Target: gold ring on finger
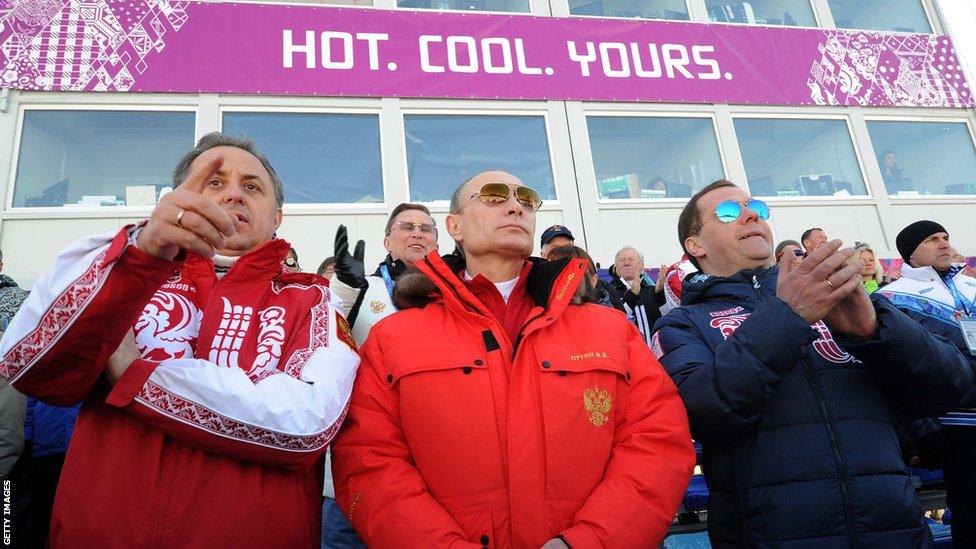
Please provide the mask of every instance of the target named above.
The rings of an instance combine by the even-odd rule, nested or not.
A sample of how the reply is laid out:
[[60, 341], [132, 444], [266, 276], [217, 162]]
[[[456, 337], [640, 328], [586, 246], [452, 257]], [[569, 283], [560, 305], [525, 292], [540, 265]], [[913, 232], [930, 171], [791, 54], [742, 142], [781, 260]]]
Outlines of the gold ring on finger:
[[176, 223], [179, 227], [183, 228], [182, 223], [182, 219], [186, 211], [182, 209], [178, 212], [176, 219]]
[[831, 289], [832, 290], [836, 288], [834, 286], [829, 279], [825, 280], [825, 281], [827, 284]]

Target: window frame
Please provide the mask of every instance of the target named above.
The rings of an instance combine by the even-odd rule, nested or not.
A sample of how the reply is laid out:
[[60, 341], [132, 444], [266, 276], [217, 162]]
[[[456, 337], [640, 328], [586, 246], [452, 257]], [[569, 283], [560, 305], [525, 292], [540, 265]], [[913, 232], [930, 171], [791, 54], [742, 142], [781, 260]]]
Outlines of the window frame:
[[711, 21], [708, 16], [706, 0], [692, 0], [699, 3], [704, 20], [696, 21], [693, 17], [691, 22], [700, 22], [712, 25], [729, 25], [739, 27], [760, 27], [777, 28], [800, 29], [812, 29], [823, 30], [827, 28], [826, 22], [822, 16], [817, 4], [823, 1], [825, 5], [827, 0], [804, 0], [809, 6], [814, 19], [814, 26], [800, 25], [785, 25], [759, 24], [724, 22], [719, 22]]
[[696, 0], [681, 0], [687, 10], [688, 20], [679, 20], [660, 18], [628, 17], [600, 15], [602, 16], [590, 15], [583, 15], [573, 14], [569, 5], [569, 0], [560, 0], [565, 3], [567, 10], [567, 17], [589, 19], [607, 19], [623, 21], [671, 22], [678, 23], [690, 23], [695, 22], [695, 14], [690, 4]]
[[225, 114], [243, 113], [252, 114], [340, 114], [375, 115], [377, 119], [380, 158], [379, 163], [383, 201], [375, 203], [353, 203], [333, 202], [287, 203], [287, 181], [283, 182], [286, 189], [286, 201], [282, 208], [283, 214], [322, 214], [324, 210], [334, 214], [373, 213], [384, 213], [388, 210], [390, 191], [390, 184], [385, 163], [387, 155], [387, 146], [385, 142], [384, 118], [381, 106], [378, 103], [375, 107], [365, 106], [322, 106], [295, 104], [256, 104], [252, 102], [238, 104], [227, 102], [218, 105], [216, 114], [217, 118], [217, 131], [222, 131]]
[[[480, 107], [464, 108], [452, 105], [441, 108], [435, 108], [430, 105], [419, 105], [415, 106], [401, 103], [400, 109], [403, 135], [406, 136], [406, 118], [413, 115], [452, 116], [503, 116], [542, 117], [546, 134], [546, 145], [549, 158], [549, 165], [553, 179], [555, 199], [543, 199], [543, 204], [539, 211], [544, 211], [561, 209], [566, 203], [560, 193], [559, 179], [554, 152], [552, 127], [550, 121], [548, 108], [519, 108], [515, 106], [509, 108], [505, 105], [500, 105], [495, 109]], [[402, 149], [400, 153], [403, 159], [403, 169], [402, 176], [406, 186], [407, 196], [408, 201], [415, 202], [411, 194], [411, 183], [409, 179], [409, 161], [407, 151], [406, 138], [401, 141]], [[449, 213], [450, 198], [443, 200], [424, 202], [416, 202], [426, 205], [432, 213]]]
[[702, 111], [680, 110], [669, 112], [629, 109], [584, 109], [584, 121], [587, 140], [589, 160], [593, 166], [593, 176], [590, 181], [580, 183], [591, 185], [597, 196], [597, 207], [602, 208], [608, 206], [658, 204], [683, 204], [688, 201], [688, 197], [654, 198], [623, 198], [617, 199], [601, 197], [597, 185], [592, 145], [589, 132], [589, 117], [649, 118], [710, 119], [714, 138], [724, 178], [730, 178], [728, 163], [719, 136], [719, 128], [715, 111]]
[[829, 5], [829, 0], [812, 0], [816, 2], [821, 2], [826, 13], [830, 14], [831, 28], [838, 30], [853, 32], [879, 32], [903, 35], [912, 34], [921, 34], [936, 35], [945, 34], [940, 22], [937, 17], [934, 17], [935, 12], [930, 4], [929, 0], [916, 0], [921, 7], [926, 21], [930, 28], [931, 33], [914, 32], [910, 33], [901, 31], [880, 31], [871, 29], [857, 28], [844, 28], [836, 26], [836, 19]]
[[[871, 137], [868, 125], [871, 122], [946, 123], [964, 123], [974, 151], [976, 151], [976, 130], [974, 126], [972, 116], [947, 115], [937, 116], [916, 116], [892, 114], [871, 114], [865, 113], [863, 117], [866, 137], [871, 146], [874, 161], [876, 165], [878, 151]], [[883, 196], [894, 203], [902, 204], [907, 203], [957, 201], [961, 199], [971, 201], [976, 200], [976, 195], [965, 194], [893, 195], [888, 192], [882, 178], [878, 178], [880, 189], [884, 190]], [[880, 166], [874, 165], [880, 175]]]
[[194, 115], [193, 134], [193, 141], [188, 144], [187, 150], [191, 149], [199, 137], [199, 122], [200, 110], [197, 102], [173, 103], [152, 102], [150, 97], [150, 101], [138, 102], [101, 103], [80, 101], [65, 103], [55, 101], [25, 101], [19, 104], [12, 148], [4, 208], [5, 217], [26, 219], [51, 217], [58, 218], [92, 218], [149, 215], [155, 206], [139, 206], [121, 205], [92, 207], [73, 204], [40, 207], [13, 206], [23, 135], [25, 119], [29, 111], [39, 112], [45, 111], [106, 112], [190, 113]]
[[854, 203], [861, 202], [870, 203], [880, 199], [873, 194], [872, 187], [864, 161], [863, 152], [858, 143], [857, 134], [849, 113], [844, 112], [844, 108], [839, 108], [841, 112], [832, 113], [818, 112], [823, 109], [811, 110], [807, 109], [786, 111], [782, 109], [775, 111], [744, 109], [730, 111], [730, 118], [731, 128], [739, 155], [739, 162], [742, 167], [743, 177], [742, 186], [750, 191], [749, 184], [749, 179], [741, 149], [741, 141], [735, 126], [736, 119], [802, 120], [839, 120], [845, 123], [850, 141], [866, 193], [862, 195], [838, 196], [767, 196], [757, 197], [771, 203], [785, 203], [789, 204], [808, 203]]

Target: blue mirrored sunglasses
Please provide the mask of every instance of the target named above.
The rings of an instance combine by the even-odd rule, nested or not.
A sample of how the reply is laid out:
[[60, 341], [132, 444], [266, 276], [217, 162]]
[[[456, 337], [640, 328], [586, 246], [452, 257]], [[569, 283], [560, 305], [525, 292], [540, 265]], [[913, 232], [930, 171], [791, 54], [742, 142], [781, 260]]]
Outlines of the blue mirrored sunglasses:
[[731, 223], [737, 220], [743, 212], [743, 206], [755, 212], [760, 220], [766, 221], [770, 216], [770, 210], [768, 205], [763, 201], [756, 199], [752, 199], [745, 202], [729, 201], [720, 202], [716, 207], [715, 214], [719, 221], [726, 223]]

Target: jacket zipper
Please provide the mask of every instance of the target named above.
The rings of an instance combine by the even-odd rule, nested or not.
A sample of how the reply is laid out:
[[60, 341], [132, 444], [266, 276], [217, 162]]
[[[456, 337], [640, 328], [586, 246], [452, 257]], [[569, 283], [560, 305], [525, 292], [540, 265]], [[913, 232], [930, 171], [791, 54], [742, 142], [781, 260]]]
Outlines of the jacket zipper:
[[853, 505], [851, 501], [850, 488], [846, 472], [846, 466], [837, 441], [836, 430], [826, 405], [826, 399], [811, 367], [804, 361], [803, 370], [812, 388], [821, 412], [827, 423], [827, 430], [838, 473], [843, 504], [845, 512], [845, 519], [850, 543], [852, 547], [858, 547], [855, 525], [853, 519]]
[[[853, 519], [853, 505], [851, 501], [850, 488], [846, 473], [846, 466], [839, 448], [835, 427], [826, 404], [826, 399], [811, 367], [803, 360], [802, 369], [813, 391], [822, 415], [827, 424], [827, 431], [839, 476], [841, 493], [845, 512], [845, 522], [851, 547], [858, 547], [855, 525]], [[764, 296], [760, 290], [761, 286], [754, 274], [752, 278], [754, 288], [760, 301], [764, 301]]]

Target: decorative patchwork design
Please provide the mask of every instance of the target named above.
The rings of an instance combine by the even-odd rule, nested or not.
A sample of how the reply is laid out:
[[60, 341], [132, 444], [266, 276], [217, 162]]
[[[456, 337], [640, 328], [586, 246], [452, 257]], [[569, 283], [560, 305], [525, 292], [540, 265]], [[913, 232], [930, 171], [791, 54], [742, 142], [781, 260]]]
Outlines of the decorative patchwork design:
[[810, 89], [810, 96], [817, 105], [968, 107], [972, 104], [971, 91], [948, 37], [931, 35], [838, 31], [825, 31], [826, 39], [818, 48], [822, 56], [813, 62], [807, 84]]
[[146, 71], [152, 54], [163, 51], [168, 34], [178, 32], [187, 20], [185, 9], [190, 2], [169, 0], [9, 0], [0, 4], [0, 50], [5, 58], [5, 64], [0, 70], [0, 86], [31, 90], [94, 91], [129, 91], [139, 76]]

